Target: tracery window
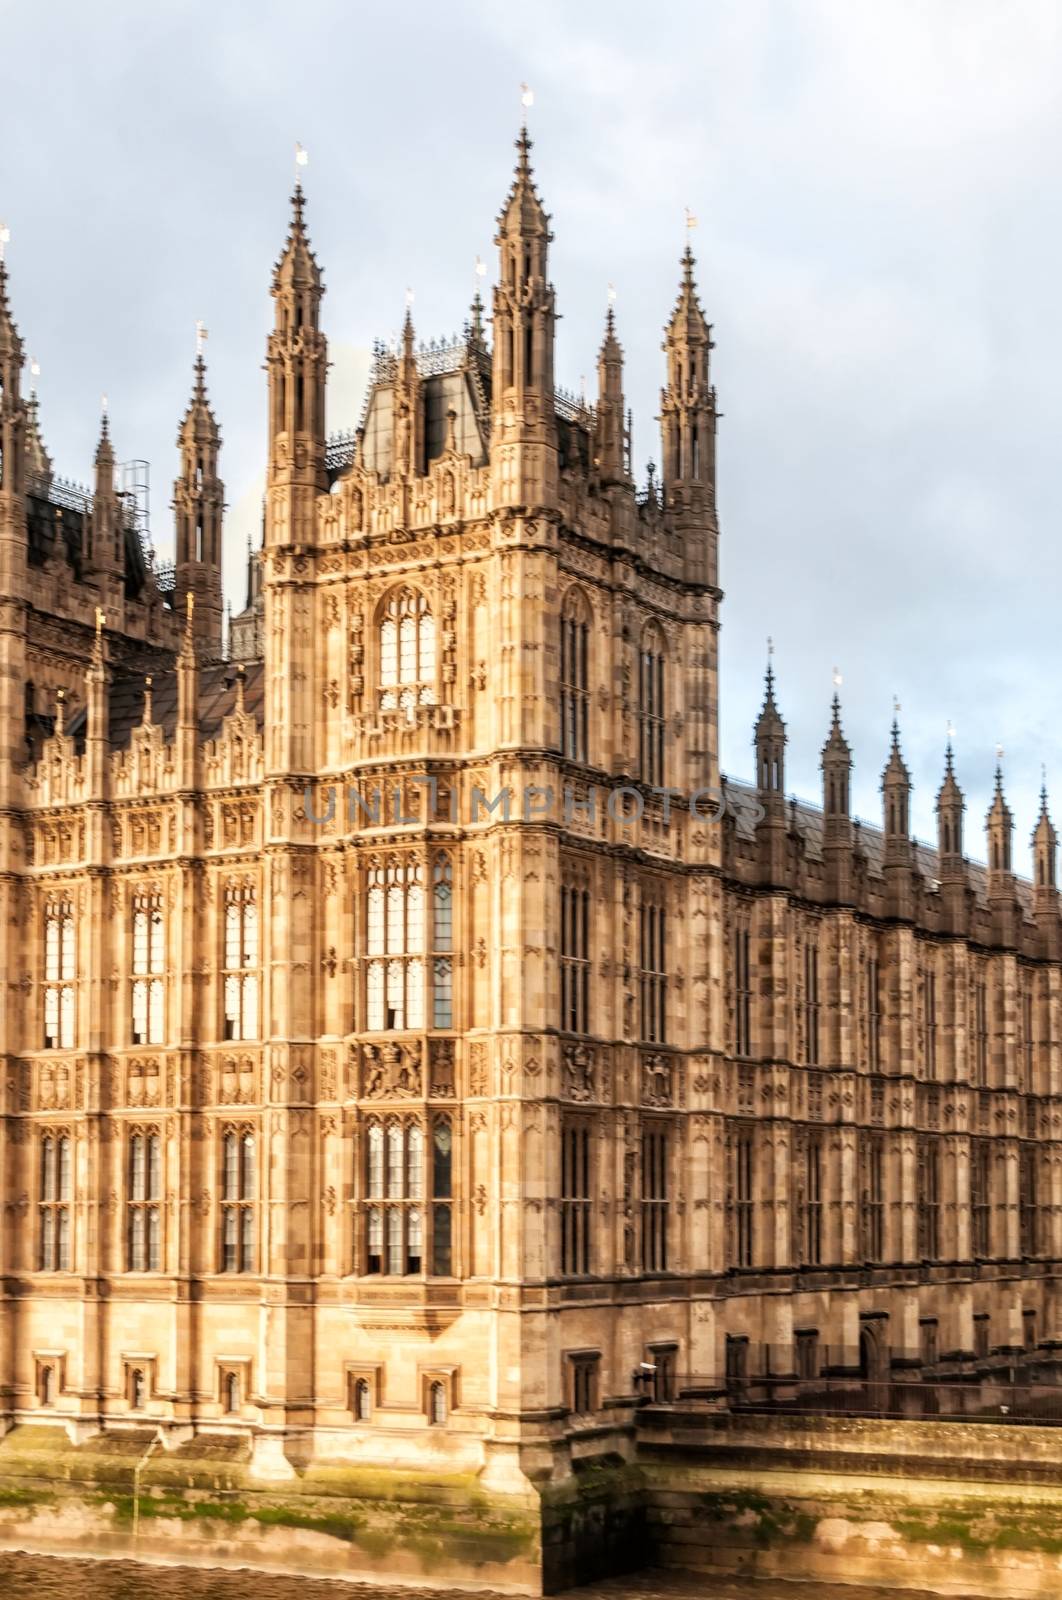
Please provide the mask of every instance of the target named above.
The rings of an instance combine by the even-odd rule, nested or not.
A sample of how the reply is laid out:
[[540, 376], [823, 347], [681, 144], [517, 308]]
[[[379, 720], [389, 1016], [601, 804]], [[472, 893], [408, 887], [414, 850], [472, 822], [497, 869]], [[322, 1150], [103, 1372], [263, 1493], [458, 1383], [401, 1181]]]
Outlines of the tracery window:
[[1021, 1254], [1026, 1257], [1036, 1256], [1040, 1252], [1039, 1227], [1039, 1171], [1038, 1152], [1035, 1147], [1026, 1146], [1021, 1149], [1019, 1169], [1019, 1221]]
[[971, 1225], [971, 1245], [974, 1258], [987, 1260], [991, 1254], [991, 1143], [989, 1139], [979, 1138], [972, 1141], [969, 1178]]
[[733, 1131], [728, 1142], [728, 1236], [731, 1264], [738, 1267], [749, 1267], [753, 1264], [754, 1250], [754, 1131], [750, 1125], [738, 1125]]
[[973, 995], [973, 1083], [978, 1086], [986, 1086], [988, 1081], [988, 1059], [989, 1049], [987, 983], [985, 979], [980, 978], [975, 981]]
[[793, 1265], [821, 1265], [823, 1238], [823, 1152], [822, 1133], [817, 1130], [806, 1130], [795, 1154], [793, 1173]]
[[926, 1079], [932, 1081], [937, 1078], [937, 1035], [938, 1031], [937, 1010], [937, 985], [935, 972], [927, 967], [924, 973], [925, 1070]]
[[221, 1271], [231, 1273], [246, 1273], [254, 1271], [256, 1190], [256, 1144], [254, 1132], [248, 1128], [230, 1128], [224, 1133], [222, 1145], [221, 1202]]
[[225, 899], [223, 987], [224, 997], [224, 1037], [229, 1040], [249, 1040], [259, 1037], [259, 927], [255, 889], [249, 885], [233, 885], [227, 890]]
[[44, 1049], [72, 1049], [75, 1042], [76, 1012], [76, 932], [72, 904], [67, 900], [49, 901], [45, 911], [44, 970]]
[[561, 885], [561, 1028], [567, 1032], [584, 1033], [588, 1031], [588, 1010], [590, 951], [590, 893], [586, 883], [574, 882]]
[[863, 1135], [860, 1148], [860, 1167], [862, 1190], [862, 1200], [860, 1220], [861, 1234], [861, 1256], [864, 1261], [878, 1262], [884, 1259], [885, 1216], [885, 1155], [884, 1138], [879, 1132]]
[[134, 1132], [129, 1140], [127, 1204], [127, 1270], [137, 1272], [157, 1272], [160, 1266], [161, 1240], [161, 1140], [157, 1129]]
[[658, 627], [646, 628], [639, 657], [639, 708], [640, 774], [645, 782], [656, 785], [663, 784], [665, 740], [665, 660], [663, 639]]
[[417, 706], [435, 704], [436, 648], [435, 621], [426, 599], [419, 591], [405, 587], [392, 593], [385, 601], [379, 627], [379, 677], [381, 710], [402, 710], [411, 721]]
[[562, 1124], [561, 1203], [561, 1272], [564, 1277], [588, 1275], [591, 1269], [592, 1145], [591, 1123], [584, 1117], [571, 1117]]
[[867, 961], [867, 1015], [868, 1065], [871, 1072], [880, 1071], [882, 1054], [881, 1049], [882, 1016], [881, 1003], [881, 972], [880, 961], [875, 955]]
[[668, 1165], [669, 1143], [667, 1125], [660, 1123], [647, 1123], [643, 1129], [641, 1144], [642, 1166], [641, 1178], [642, 1264], [645, 1272], [667, 1271], [668, 1266], [668, 1232], [669, 1202]]
[[132, 937], [131, 1042], [136, 1045], [163, 1043], [165, 1035], [165, 943], [161, 895], [144, 895], [134, 899]]
[[588, 759], [589, 683], [588, 667], [589, 645], [589, 613], [586, 601], [579, 591], [569, 591], [564, 603], [561, 618], [560, 678], [561, 702], [561, 753], [569, 759], [584, 762]]
[[71, 1271], [72, 1142], [68, 1133], [47, 1131], [42, 1137], [39, 1149], [38, 1222], [38, 1271]]
[[426, 1273], [439, 1277], [452, 1274], [452, 1201], [453, 1133], [450, 1117], [438, 1116], [425, 1123], [419, 1119], [395, 1117], [370, 1121], [366, 1130], [364, 1158], [364, 1272], [402, 1277]]
[[917, 1158], [917, 1223], [918, 1254], [921, 1260], [936, 1260], [940, 1253], [940, 1167], [938, 1142], [931, 1138], [919, 1139]]
[[751, 934], [747, 922], [739, 920], [734, 930], [734, 997], [735, 1001], [734, 1046], [736, 1056], [747, 1056], [751, 1054], [751, 1022], [752, 1000], [751, 969]]
[[641, 1037], [645, 1042], [663, 1043], [667, 1036], [667, 995], [666, 912], [664, 906], [650, 898], [643, 898], [640, 910], [640, 1005]]
[[809, 929], [804, 949], [804, 984], [803, 1011], [805, 1046], [805, 1058], [808, 1065], [817, 1065], [820, 1061], [820, 1033], [819, 954], [816, 929]]

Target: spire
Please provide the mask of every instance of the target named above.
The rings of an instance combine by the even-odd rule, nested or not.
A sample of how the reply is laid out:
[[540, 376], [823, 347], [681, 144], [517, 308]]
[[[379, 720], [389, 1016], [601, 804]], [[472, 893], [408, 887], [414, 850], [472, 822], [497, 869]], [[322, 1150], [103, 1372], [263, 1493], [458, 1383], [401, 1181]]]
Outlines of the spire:
[[175, 517], [175, 590], [178, 605], [188, 596], [196, 596], [195, 629], [198, 644], [213, 659], [221, 655], [223, 614], [221, 576], [224, 487], [217, 472], [221, 435], [207, 395], [205, 362], [201, 344], [206, 332], [199, 324], [191, 396], [176, 436], [181, 465], [174, 485], [173, 506]]
[[1049, 814], [1046, 777], [1041, 789], [1039, 815], [1032, 839], [1034, 860], [1034, 884], [1038, 897], [1043, 896], [1049, 901], [1055, 898], [1057, 886], [1056, 871], [1058, 837]]
[[952, 741], [949, 733], [945, 757], [945, 772], [936, 800], [938, 824], [938, 856], [939, 875], [942, 882], [961, 875], [963, 871], [963, 817], [965, 806], [963, 793], [955, 778]]
[[1005, 799], [1003, 788], [1002, 755], [1001, 750], [997, 757], [993, 799], [986, 818], [990, 877], [1006, 877], [1011, 873], [1013, 818]]
[[717, 426], [716, 393], [711, 381], [710, 363], [713, 340], [697, 294], [692, 251], [688, 241], [681, 262], [681, 278], [677, 303], [665, 330], [666, 382], [661, 394], [660, 418], [663, 453], [664, 501], [681, 527], [686, 553], [686, 575], [693, 581], [716, 584], [718, 531], [715, 508], [715, 438]]
[[754, 739], [757, 756], [757, 786], [763, 804], [780, 804], [784, 796], [784, 750], [787, 739], [784, 722], [779, 712], [774, 695], [773, 646], [769, 641], [769, 654], [765, 677], [765, 689], [764, 702], [755, 726]]
[[274, 296], [286, 290], [322, 292], [322, 275], [311, 247], [304, 220], [305, 198], [301, 183], [297, 180], [291, 198], [292, 215], [285, 246], [274, 268], [273, 285]]
[[544, 235], [547, 242], [551, 237], [548, 226], [550, 219], [543, 207], [536, 188], [529, 155], [533, 145], [525, 123], [521, 128], [515, 142], [517, 161], [510, 190], [498, 218], [499, 234], [513, 236]]
[[10, 373], [20, 372], [23, 364], [23, 347], [12, 313], [8, 296], [8, 275], [6, 261], [0, 246], [0, 375], [7, 378]]
[[894, 715], [891, 730], [891, 746], [889, 758], [882, 776], [882, 787], [884, 798], [886, 853], [887, 863], [890, 852], [890, 845], [898, 847], [891, 852], [894, 860], [906, 859], [909, 855], [910, 829], [909, 813], [910, 809], [911, 778], [901, 753], [898, 717], [899, 703], [894, 706]]
[[845, 821], [849, 818], [850, 796], [851, 753], [841, 727], [839, 694], [833, 694], [831, 726], [822, 751], [821, 764], [823, 775], [823, 806], [828, 832], [831, 819]]
[[35, 385], [30, 392], [26, 407], [25, 453], [27, 473], [30, 477], [50, 484], [53, 474], [53, 464], [42, 437], [39, 414], [39, 401]]
[[423, 403], [415, 350], [415, 335], [412, 314], [412, 292], [407, 290], [406, 307], [402, 333], [401, 351], [396, 368], [393, 398], [394, 438], [393, 443], [393, 471], [411, 478], [423, 472], [425, 464]]
[[292, 198], [292, 216], [285, 248], [273, 272], [274, 328], [268, 340], [266, 366], [269, 378], [270, 443], [268, 476], [269, 542], [313, 546], [316, 536], [316, 496], [329, 488], [325, 460], [325, 387], [328, 348], [320, 327], [320, 307], [324, 290], [322, 276], [308, 239], [304, 218], [304, 195], [297, 181]]
[[538, 506], [555, 504], [557, 493], [558, 459], [554, 377], [555, 295], [548, 275], [549, 219], [537, 195], [530, 164], [531, 142], [524, 127], [517, 141], [517, 166], [507, 199], [499, 215], [495, 243], [499, 250], [499, 281], [493, 290], [493, 314], [491, 471], [494, 502], [496, 506]]
[[629, 482], [628, 446], [625, 403], [623, 389], [623, 351], [616, 335], [614, 309], [610, 296], [606, 316], [605, 331], [598, 359], [598, 400], [594, 433], [594, 461], [602, 483]]

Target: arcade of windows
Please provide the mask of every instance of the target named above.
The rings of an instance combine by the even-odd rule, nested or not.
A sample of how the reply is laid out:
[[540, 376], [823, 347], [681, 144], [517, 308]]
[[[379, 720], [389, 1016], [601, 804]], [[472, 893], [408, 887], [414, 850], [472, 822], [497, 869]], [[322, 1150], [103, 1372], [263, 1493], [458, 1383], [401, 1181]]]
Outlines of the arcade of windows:
[[69, 1272], [72, 1264], [72, 1175], [71, 1168], [72, 1150], [71, 1137], [65, 1132], [46, 1132], [41, 1138], [39, 1152], [37, 1269], [41, 1271]]
[[453, 1129], [450, 1117], [440, 1116], [425, 1122], [418, 1118], [392, 1118], [370, 1121], [365, 1130], [362, 1216], [362, 1228], [355, 1231], [354, 1273], [400, 1276], [429, 1275], [445, 1278], [453, 1273]]
[[[451, 859], [442, 853], [431, 861], [430, 942], [426, 947], [424, 865], [414, 857], [394, 858], [371, 865], [368, 872], [366, 926], [366, 1027], [369, 1032], [423, 1029], [430, 1008], [430, 1027], [447, 1030], [453, 1023], [453, 880]], [[430, 1001], [426, 995], [426, 973], [430, 978]]]
[[667, 1036], [666, 912], [662, 904], [644, 899], [640, 909], [640, 970], [639, 977], [640, 999], [640, 1034], [643, 1041], [655, 1043], [665, 1042]]

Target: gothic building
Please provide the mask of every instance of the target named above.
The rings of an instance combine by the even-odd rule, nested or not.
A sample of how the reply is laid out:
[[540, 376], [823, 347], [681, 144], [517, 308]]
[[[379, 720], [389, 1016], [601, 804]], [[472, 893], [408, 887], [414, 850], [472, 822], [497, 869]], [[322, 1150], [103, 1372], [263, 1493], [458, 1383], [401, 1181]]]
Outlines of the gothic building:
[[549, 226], [521, 134], [514, 178], [499, 217], [490, 334], [478, 297], [460, 340], [418, 347], [409, 315], [397, 349], [379, 348], [361, 427], [327, 440], [323, 282], [296, 187], [289, 232], [272, 277], [266, 518], [230, 660], [222, 656], [220, 441], [200, 357], [179, 439], [174, 573], [155, 570], [117, 489], [106, 416], [91, 494], [53, 477], [0, 264], [0, 923], [4, 944], [0, 1404], [7, 1422], [52, 1422], [76, 1437], [151, 1422], [173, 1443], [198, 1432], [246, 1435], [257, 1474], [282, 1476], [304, 1459], [444, 1465], [499, 1487], [563, 1475], [572, 1461], [628, 1449], [637, 1397], [724, 1396], [769, 1374], [774, 1397], [809, 1391], [824, 1373], [977, 1376], [1060, 1338], [1062, 944], [1053, 829], [1045, 804], [1035, 831], [1035, 882], [1016, 879], [1002, 782], [988, 817], [988, 868], [966, 859], [963, 798], [948, 751], [935, 850], [910, 837], [909, 777], [894, 726], [880, 832], [850, 817], [850, 756], [836, 699], [823, 750], [821, 810], [786, 798], [784, 725], [769, 672], [750, 786], [718, 773], [718, 541], [712, 341], [687, 248], [665, 333], [661, 480], [632, 479], [621, 343], [609, 308], [593, 405], [556, 387]]

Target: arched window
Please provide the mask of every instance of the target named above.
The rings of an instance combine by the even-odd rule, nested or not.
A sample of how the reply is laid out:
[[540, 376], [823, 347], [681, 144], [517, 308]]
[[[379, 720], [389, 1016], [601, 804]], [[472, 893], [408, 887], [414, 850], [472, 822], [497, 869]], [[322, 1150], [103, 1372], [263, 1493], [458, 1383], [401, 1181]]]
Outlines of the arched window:
[[143, 1368], [135, 1367], [130, 1370], [129, 1377], [129, 1403], [132, 1410], [140, 1410], [144, 1407], [147, 1394], [145, 1374]]
[[40, 1366], [38, 1380], [38, 1396], [41, 1406], [53, 1406], [55, 1399], [55, 1369], [49, 1362]]
[[589, 607], [579, 591], [569, 591], [564, 603], [561, 616], [560, 678], [561, 702], [561, 750], [565, 758], [585, 762], [588, 758], [589, 685], [588, 676], [589, 634]]
[[45, 912], [44, 991], [44, 1049], [73, 1049], [75, 1042], [76, 1003], [75, 998], [76, 960], [75, 925], [71, 903], [64, 901], [49, 902]]
[[379, 626], [379, 670], [380, 706], [382, 710], [401, 710], [411, 722], [418, 706], [435, 704], [436, 639], [434, 619], [425, 598], [419, 591], [404, 588], [395, 592], [386, 600]]
[[371, 1419], [372, 1411], [371, 1393], [368, 1381], [364, 1378], [358, 1378], [354, 1386], [354, 1401], [353, 1408], [355, 1420], [362, 1421], [367, 1421]]
[[661, 785], [664, 780], [665, 709], [665, 662], [663, 636], [655, 625], [646, 629], [639, 655], [639, 705], [640, 775], [646, 783]]
[[165, 966], [164, 927], [160, 896], [138, 896], [134, 903], [132, 938], [132, 1043], [138, 1045], [164, 1043], [165, 992], [163, 975]]
[[235, 1414], [239, 1412], [241, 1404], [240, 1381], [238, 1373], [234, 1371], [230, 1371], [225, 1374], [223, 1388], [223, 1402], [226, 1413]]
[[158, 1272], [160, 1265], [161, 1167], [161, 1149], [160, 1136], [156, 1130], [134, 1133], [130, 1140], [127, 1212], [127, 1248], [128, 1270]]
[[38, 1269], [44, 1271], [69, 1271], [71, 1266], [71, 1141], [67, 1133], [47, 1134], [43, 1137], [40, 1149], [39, 1198], [38, 1207]]
[[419, 1029], [424, 1025], [424, 895], [420, 863], [413, 859], [392, 861], [370, 867], [367, 898], [367, 1028], [372, 1031]]
[[233, 885], [227, 890], [225, 903], [223, 991], [224, 995], [224, 1038], [231, 1040], [257, 1039], [259, 1030], [259, 936], [255, 889], [249, 885]]
[[428, 1408], [429, 1422], [433, 1425], [444, 1425], [447, 1417], [447, 1404], [446, 1389], [444, 1383], [439, 1380], [433, 1380], [429, 1388], [429, 1404]]
[[364, 1271], [370, 1274], [412, 1275], [427, 1271], [439, 1277], [451, 1274], [452, 1129], [448, 1117], [432, 1122], [429, 1149], [425, 1125], [419, 1119], [395, 1117], [384, 1123], [373, 1120], [366, 1129], [364, 1189], [365, 1247]]
[[221, 1187], [221, 1271], [239, 1273], [253, 1271], [254, 1262], [255, 1214], [255, 1138], [250, 1130], [229, 1129], [223, 1137]]

